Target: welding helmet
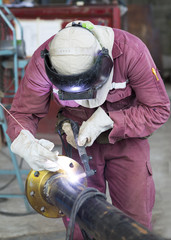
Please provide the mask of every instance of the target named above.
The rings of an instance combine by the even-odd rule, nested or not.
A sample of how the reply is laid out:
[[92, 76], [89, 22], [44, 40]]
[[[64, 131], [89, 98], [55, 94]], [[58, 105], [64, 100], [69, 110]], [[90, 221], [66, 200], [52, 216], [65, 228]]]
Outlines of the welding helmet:
[[89, 29], [85, 29], [79, 24], [73, 24], [73, 25], [62, 30], [58, 33], [52, 41], [49, 47], [49, 52], [46, 48], [41, 52], [41, 56], [44, 58], [45, 69], [48, 77], [53, 84], [59, 89], [58, 93], [60, 100], [94, 99], [98, 90], [106, 83], [112, 70], [113, 64], [111, 57], [109, 56], [108, 49], [102, 47], [98, 41], [93, 34]]

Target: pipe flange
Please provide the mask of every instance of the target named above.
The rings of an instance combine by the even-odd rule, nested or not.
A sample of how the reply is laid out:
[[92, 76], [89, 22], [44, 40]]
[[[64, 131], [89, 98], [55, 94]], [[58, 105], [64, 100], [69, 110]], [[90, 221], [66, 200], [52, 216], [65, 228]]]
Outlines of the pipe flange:
[[[48, 203], [44, 196], [43, 190], [46, 183], [52, 176], [56, 175], [57, 178], [63, 176], [67, 176], [68, 172], [69, 169], [71, 173], [76, 174], [80, 174], [84, 173], [84, 171], [80, 164], [68, 157], [64, 156], [59, 156], [60, 162], [64, 163], [64, 164], [66, 171], [60, 169], [56, 172], [52, 172], [45, 170], [41, 171], [37, 171], [31, 170], [28, 175], [26, 181], [25, 190], [26, 188], [26, 195], [29, 202], [33, 209], [43, 216], [50, 218], [59, 218], [65, 216], [59, 208]], [[86, 185], [86, 179], [84, 179], [84, 185]]]

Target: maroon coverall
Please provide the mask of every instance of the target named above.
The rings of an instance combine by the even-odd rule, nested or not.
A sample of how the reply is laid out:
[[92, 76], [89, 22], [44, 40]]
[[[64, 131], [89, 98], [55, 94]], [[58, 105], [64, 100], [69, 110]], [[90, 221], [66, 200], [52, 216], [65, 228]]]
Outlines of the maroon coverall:
[[[150, 161], [150, 154], [149, 145], [147, 137], [168, 120], [170, 112], [170, 102], [165, 89], [164, 84], [148, 50], [142, 41], [136, 37], [122, 30], [114, 29], [115, 39], [112, 52], [114, 65], [114, 69], [113, 82], [120, 83], [127, 81], [125, 89], [113, 89], [109, 92], [105, 103], [101, 106], [109, 115], [114, 122], [114, 126], [108, 137], [109, 143], [101, 144], [96, 141], [91, 147], [87, 147], [87, 153], [94, 158], [90, 163], [92, 169], [97, 169], [97, 174], [88, 179], [88, 185], [96, 188], [102, 192], [106, 192], [106, 181], [108, 182], [109, 190], [113, 205], [120, 209], [131, 217], [137, 221], [150, 228], [152, 213], [152, 209], [154, 204], [155, 192]], [[11, 112], [14, 116], [23, 126], [35, 135], [39, 120], [47, 114], [52, 93], [57, 104], [63, 111], [63, 115], [75, 120], [81, 125], [82, 121], [86, 121], [96, 109], [90, 109], [80, 106], [74, 101], [60, 101], [57, 94], [57, 89], [52, 85], [45, 72], [43, 60], [40, 55], [41, 49], [48, 48], [48, 44], [51, 38], [38, 48], [33, 55], [26, 70], [26, 73], [20, 85], [12, 105]], [[11, 139], [15, 139], [21, 129], [12, 118], [8, 117], [8, 128], [7, 132]], [[75, 232], [75, 239], [81, 240], [80, 232], [78, 228]], [[73, 150], [73, 159], [80, 161], [76, 150]], [[153, 67], [157, 73], [152, 72]]]

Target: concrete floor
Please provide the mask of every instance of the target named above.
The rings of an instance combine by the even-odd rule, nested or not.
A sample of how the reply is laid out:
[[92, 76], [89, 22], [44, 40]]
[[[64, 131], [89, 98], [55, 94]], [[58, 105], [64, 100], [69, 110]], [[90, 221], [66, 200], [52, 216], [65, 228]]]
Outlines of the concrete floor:
[[[171, 240], [171, 192], [171, 146], [170, 148], [171, 140], [171, 117], [169, 121], [153, 134], [150, 139], [151, 151], [151, 161], [153, 170], [153, 174], [156, 187], [156, 200], [153, 212], [153, 229], [154, 233], [159, 234], [163, 237]], [[0, 214], [0, 239], [26, 240], [65, 240], [65, 229], [61, 219], [54, 219], [46, 218], [36, 213], [31, 215], [21, 216], [7, 216]], [[25, 213], [26, 210], [23, 198], [10, 198], [8, 199], [0, 199], [0, 211], [16, 213]], [[12, 166], [7, 147], [3, 146], [0, 152], [0, 169], [11, 169]], [[9, 193], [16, 193], [21, 194], [16, 180], [5, 189], [1, 191], [0, 194]], [[5, 175], [0, 175], [0, 188], [10, 180], [13, 176]], [[171, 84], [166, 86], [169, 95], [171, 98]], [[61, 153], [61, 146], [56, 146], [56, 147]], [[29, 168], [24, 162], [23, 168]], [[26, 179], [26, 175], [23, 175], [23, 182]]]

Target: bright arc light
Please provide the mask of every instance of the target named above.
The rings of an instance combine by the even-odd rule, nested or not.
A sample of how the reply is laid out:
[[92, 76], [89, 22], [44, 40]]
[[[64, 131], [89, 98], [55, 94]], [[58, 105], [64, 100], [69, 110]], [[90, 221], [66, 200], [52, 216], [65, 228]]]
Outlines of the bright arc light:
[[78, 174], [80, 175], [74, 174], [70, 174], [72, 173], [68, 174], [68, 180], [73, 183], [77, 183], [81, 178], [85, 178], [86, 176], [86, 174], [84, 173]]
[[73, 86], [72, 88], [72, 92], [79, 92], [80, 90], [80, 86]]

